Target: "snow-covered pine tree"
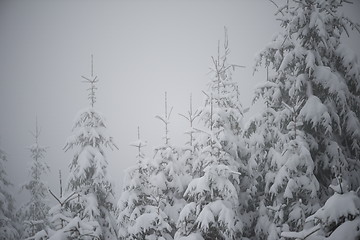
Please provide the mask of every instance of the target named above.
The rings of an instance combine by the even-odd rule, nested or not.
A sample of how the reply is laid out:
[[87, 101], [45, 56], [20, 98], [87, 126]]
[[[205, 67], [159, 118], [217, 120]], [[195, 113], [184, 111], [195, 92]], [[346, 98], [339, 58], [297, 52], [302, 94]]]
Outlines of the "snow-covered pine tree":
[[16, 230], [14, 211], [14, 200], [10, 192], [9, 188], [12, 184], [9, 181], [6, 173], [4, 164], [7, 161], [5, 153], [1, 148], [0, 151], [0, 240], [16, 240], [20, 238], [19, 233], [17, 229]]
[[[298, 120], [304, 123], [301, 127], [303, 135], [302, 147], [310, 153], [305, 169], [311, 169], [313, 164], [314, 172], [320, 184], [321, 193], [316, 196], [324, 199], [327, 194], [326, 189], [331, 180], [332, 165], [338, 166], [343, 173], [345, 178], [353, 188], [359, 186], [359, 153], [360, 127], [358, 106], [360, 99], [359, 94], [360, 86], [359, 81], [360, 67], [356, 57], [341, 41], [341, 36], [348, 31], [348, 27], [359, 31], [359, 26], [340, 13], [340, 7], [347, 2], [339, 0], [330, 1], [310, 0], [302, 0], [298, 1], [287, 1], [284, 6], [278, 8], [277, 14], [283, 29], [260, 54], [256, 66], [257, 67], [264, 63], [265, 67], [270, 68], [272, 74], [263, 89], [262, 97], [272, 95], [267, 110], [271, 109], [271, 115], [275, 118], [278, 131], [286, 138], [282, 148], [276, 149], [275, 154], [291, 152], [287, 146], [291, 145], [293, 140], [289, 139], [287, 127], [292, 120], [285, 106], [294, 106], [297, 99], [304, 101], [298, 108]], [[276, 156], [270, 151], [265, 151], [267, 162], [271, 163], [272, 157], [277, 162], [282, 161], [283, 156]], [[310, 199], [301, 199], [307, 203]], [[306, 173], [306, 177], [312, 176]], [[299, 156], [301, 152], [295, 153]]]
[[130, 145], [138, 148], [137, 163], [134, 167], [130, 167], [126, 171], [124, 179], [124, 186], [122, 194], [118, 204], [118, 215], [117, 219], [119, 228], [119, 234], [120, 239], [131, 239], [135, 240], [142, 239], [172, 239], [171, 234], [171, 227], [168, 223], [169, 220], [160, 203], [165, 198], [161, 193], [159, 194], [158, 186], [153, 185], [150, 178], [155, 169], [151, 162], [151, 159], [146, 157], [142, 150], [146, 143], [141, 140], [139, 129], [138, 130], [138, 140]]
[[86, 77], [82, 76], [84, 82], [90, 84], [89, 93], [90, 107], [79, 112], [73, 128], [73, 135], [68, 139], [65, 147], [65, 151], [74, 148], [78, 149], [77, 150], [70, 165], [69, 188], [70, 191], [80, 191], [81, 193], [76, 201], [71, 201], [69, 206], [72, 212], [77, 213], [77, 216], [84, 221], [86, 219], [87, 223], [93, 226], [94, 231], [92, 234], [94, 239], [116, 239], [116, 225], [114, 217], [116, 206], [112, 184], [108, 177], [107, 170], [108, 164], [104, 150], [106, 146], [112, 150], [117, 147], [113, 141], [113, 138], [107, 134], [105, 119], [94, 107], [96, 100], [95, 90], [97, 89], [96, 84], [99, 78], [93, 74], [93, 60], [92, 58], [91, 77]]
[[186, 135], [188, 135], [188, 141], [186, 141], [185, 145], [180, 148], [179, 158], [178, 165], [178, 171], [177, 173], [180, 180], [179, 182], [178, 191], [179, 196], [183, 196], [188, 186], [192, 179], [197, 177], [199, 177], [193, 174], [195, 173], [193, 169], [194, 165], [194, 160], [197, 159], [199, 147], [195, 140], [196, 135], [195, 120], [199, 118], [202, 112], [198, 109], [194, 110], [192, 100], [192, 94], [190, 94], [189, 108], [186, 114], [178, 114], [188, 121], [188, 128], [185, 132]]
[[196, 143], [199, 147], [199, 156], [194, 160], [194, 164], [192, 169], [194, 178], [189, 184], [184, 194], [187, 203], [180, 213], [177, 224], [178, 230], [174, 239], [237, 239], [241, 236], [243, 225], [240, 215], [240, 211], [239, 200], [242, 204], [246, 205], [247, 200], [241, 195], [239, 169], [246, 170], [245, 166], [240, 160], [241, 151], [242, 144], [240, 136], [241, 131], [242, 109], [238, 97], [238, 93], [237, 83], [233, 80], [231, 75], [235, 65], [228, 64], [227, 59], [229, 52], [227, 34], [225, 34], [224, 53], [221, 57], [219, 48], [218, 58], [212, 58], [214, 65], [213, 71], [214, 75], [209, 84], [209, 90], [205, 94], [207, 97], [204, 108], [201, 114], [201, 118], [205, 126], [205, 129], [198, 129], [198, 133], [196, 137]]
[[140, 129], [138, 126], [138, 136], [137, 141], [130, 144], [138, 149], [138, 153], [136, 157], [137, 161], [136, 165], [125, 170], [125, 175], [123, 181], [123, 189], [120, 198], [118, 202], [117, 221], [118, 227], [118, 235], [120, 239], [131, 239], [132, 235], [131, 226], [135, 224], [134, 217], [138, 217], [136, 214], [132, 214], [137, 207], [143, 205], [147, 198], [145, 192], [148, 185], [146, 179], [147, 181], [147, 173], [146, 169], [147, 167], [143, 165], [145, 155], [141, 149], [146, 146], [145, 142], [141, 140], [140, 135]]
[[171, 114], [173, 107], [169, 110], [167, 98], [167, 94], [165, 91], [165, 107], [164, 116], [157, 115], [156, 118], [160, 120], [164, 125], [164, 144], [161, 145], [155, 148], [155, 154], [152, 161], [153, 171], [151, 172], [150, 179], [151, 184], [155, 187], [156, 191], [155, 198], [158, 199], [158, 207], [162, 209], [166, 215], [168, 223], [171, 227], [171, 235], [173, 239], [176, 230], [176, 222], [179, 216], [180, 211], [183, 207], [185, 203], [182, 195], [184, 191], [184, 187], [186, 179], [181, 179], [184, 175], [183, 169], [181, 169], [180, 156], [181, 151], [170, 143], [169, 128]]
[[182, 173], [182, 177], [181, 177], [183, 185], [182, 187], [185, 192], [185, 190], [189, 182], [193, 176], [193, 162], [197, 155], [198, 151], [198, 147], [195, 141], [195, 137], [196, 133], [194, 122], [201, 115], [201, 111], [197, 109], [198, 110], [193, 110], [192, 98], [192, 94], [190, 94], [190, 100], [189, 109], [187, 113], [188, 114], [178, 114], [187, 120], [189, 124], [188, 129], [185, 133], [185, 134], [189, 136], [189, 139], [185, 144], [180, 155], [179, 163], [181, 164]]
[[112, 185], [108, 178], [107, 171], [108, 163], [105, 155], [104, 148], [109, 147], [110, 149], [117, 148], [113, 141], [112, 137], [107, 134], [105, 120], [101, 114], [95, 110], [94, 105], [96, 101], [96, 97], [95, 92], [98, 79], [93, 73], [93, 63], [92, 61], [91, 72], [91, 77], [83, 77], [86, 83], [90, 83], [89, 92], [90, 107], [79, 112], [73, 128], [73, 135], [69, 137], [65, 146], [65, 151], [74, 148], [77, 150], [72, 161], [69, 166], [70, 172], [67, 192], [65, 193], [63, 198], [57, 198], [58, 204], [51, 211], [54, 232], [50, 233], [50, 239], [98, 239], [102, 240], [111, 239], [117, 239], [116, 223], [114, 217], [116, 206]]
[[341, 167], [345, 178], [354, 189], [359, 185], [359, 179], [360, 127], [358, 106], [360, 102], [360, 66], [357, 58], [352, 51], [348, 49], [342, 41], [342, 36], [351, 29], [360, 30], [360, 26], [354, 23], [341, 12], [341, 8], [348, 1], [336, 0], [332, 1], [310, 0], [303, 0], [299, 1], [289, 1], [283, 6], [278, 9], [277, 14], [283, 29], [259, 55], [256, 66], [263, 64], [273, 70], [274, 75], [268, 79], [272, 86], [269, 90], [278, 93], [273, 98], [270, 105], [277, 113], [283, 109], [282, 101], [289, 105], [297, 98], [304, 99], [304, 103], [301, 107], [299, 117], [304, 123], [303, 127], [313, 160], [315, 164], [315, 173], [321, 185], [322, 189], [326, 189], [331, 180], [331, 170], [334, 165]]
[[22, 190], [27, 190], [30, 194], [30, 199], [20, 208], [19, 213], [23, 228], [22, 231], [22, 239], [33, 237], [37, 233], [45, 229], [47, 219], [47, 215], [49, 210], [47, 195], [48, 194], [46, 184], [43, 180], [42, 177], [50, 171], [50, 168], [44, 160], [44, 156], [46, 152], [46, 148], [39, 144], [40, 131], [36, 118], [36, 123], [35, 132], [31, 132], [35, 139], [35, 143], [29, 147], [31, 154], [32, 162], [29, 171], [30, 181], [22, 186]]

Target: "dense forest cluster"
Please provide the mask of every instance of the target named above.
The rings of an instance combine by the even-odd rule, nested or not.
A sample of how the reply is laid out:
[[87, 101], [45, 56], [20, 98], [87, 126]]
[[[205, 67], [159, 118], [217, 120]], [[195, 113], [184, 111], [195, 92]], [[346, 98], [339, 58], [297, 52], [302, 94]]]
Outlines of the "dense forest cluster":
[[[277, 6], [276, 16], [280, 21], [282, 29], [257, 56], [254, 72], [263, 66], [267, 72], [267, 77], [254, 93], [254, 102], [263, 102], [264, 107], [245, 124], [243, 115], [247, 112], [239, 100], [239, 80], [232, 77], [239, 66], [228, 62], [230, 52], [226, 30], [224, 39], [218, 47], [218, 54], [212, 58], [211, 75], [205, 95], [206, 100], [202, 107], [194, 107], [190, 96], [188, 113], [180, 114], [188, 123], [188, 141], [182, 146], [174, 146], [171, 142], [169, 127], [172, 112], [166, 93], [164, 115], [156, 116], [164, 126], [163, 144], [155, 148], [154, 155], [148, 156], [142, 151], [146, 143], [141, 137], [138, 128], [138, 139], [132, 144], [138, 151], [136, 164], [126, 171], [120, 200], [116, 201], [112, 184], [107, 175], [108, 164], [104, 150], [117, 148], [107, 130], [104, 118], [95, 108], [97, 78], [92, 71], [90, 77], [83, 77], [89, 84], [89, 107], [79, 112], [73, 127], [73, 135], [67, 139], [64, 151], [76, 151], [69, 167], [70, 177], [59, 197], [48, 190], [41, 176], [50, 169], [45, 161], [46, 148], [39, 144], [39, 131], [37, 125], [34, 134], [35, 142], [29, 149], [33, 160], [30, 170], [31, 179], [22, 188], [30, 193], [29, 201], [17, 211], [14, 210], [14, 200], [8, 189], [10, 184], [4, 168], [6, 153], [0, 149], [0, 239], [33, 239], [37, 240], [82, 239], [145, 239], [149, 240], [260, 239], [274, 240], [283, 239], [360, 239], [360, 65], [357, 57], [342, 41], [352, 31], [360, 32], [360, 26], [341, 14], [340, 9], [348, 1], [338, 0], [294, 0], [285, 2], [283, 6]], [[47, 206], [46, 198], [53, 198], [57, 203], [53, 206]]]

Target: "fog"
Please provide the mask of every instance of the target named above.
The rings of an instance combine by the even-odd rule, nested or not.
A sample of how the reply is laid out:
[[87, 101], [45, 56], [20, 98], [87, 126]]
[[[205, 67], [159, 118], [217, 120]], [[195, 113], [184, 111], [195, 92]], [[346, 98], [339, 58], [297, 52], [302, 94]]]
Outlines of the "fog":
[[[164, 113], [164, 91], [168, 93], [168, 104], [174, 107], [170, 128], [170, 136], [172, 144], [179, 145], [184, 144], [186, 123], [178, 114], [187, 111], [191, 92], [195, 108], [203, 104], [202, 90], [206, 88], [211, 57], [217, 54], [218, 41], [224, 39], [224, 26], [227, 26], [231, 51], [230, 62], [247, 66], [237, 70], [233, 78], [240, 82], [242, 103], [245, 107], [251, 105], [255, 86], [266, 78], [263, 70], [253, 75], [254, 56], [267, 44], [280, 28], [274, 16], [275, 6], [269, 1], [111, 1], [30, 1], [0, 1], [0, 147], [6, 152], [8, 160], [6, 167], [9, 178], [14, 184], [14, 191], [19, 205], [27, 198], [25, 193], [18, 193], [20, 186], [29, 179], [27, 166], [31, 164], [30, 152], [26, 147], [35, 142], [29, 131], [34, 130], [36, 116], [41, 128], [40, 144], [48, 147], [45, 158], [51, 169], [51, 174], [44, 176], [53, 191], [58, 192], [58, 171], [61, 170], [66, 177], [74, 151], [64, 152], [63, 147], [71, 132], [74, 118], [79, 110], [88, 106], [87, 85], [82, 82], [82, 75], [89, 76], [91, 68], [91, 55], [94, 54], [94, 72], [99, 78], [95, 108], [106, 117], [109, 134], [113, 136], [119, 150], [107, 150], [109, 173], [116, 186], [115, 191], [120, 194], [125, 169], [135, 163], [136, 150], [128, 144], [137, 139], [137, 129], [139, 125], [142, 138], [148, 142], [147, 153], [152, 157], [152, 149], [161, 143], [164, 132], [162, 123], [153, 116]], [[360, 55], [360, 34], [353, 32], [346, 42]], [[357, 0], [354, 5], [343, 11], [360, 23], [360, 4]], [[246, 117], [256, 111], [258, 105]]]

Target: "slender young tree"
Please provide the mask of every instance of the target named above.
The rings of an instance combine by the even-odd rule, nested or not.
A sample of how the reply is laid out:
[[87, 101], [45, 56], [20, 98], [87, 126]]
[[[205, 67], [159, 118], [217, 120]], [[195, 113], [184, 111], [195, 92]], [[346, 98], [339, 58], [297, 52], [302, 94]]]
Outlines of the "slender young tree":
[[192, 94], [190, 94], [189, 109], [186, 114], [178, 114], [188, 121], [188, 129], [185, 133], [189, 138], [185, 144], [180, 150], [178, 165], [178, 174], [180, 179], [181, 179], [179, 187], [179, 192], [182, 197], [187, 187], [190, 182], [195, 176], [193, 176], [193, 169], [194, 161], [197, 157], [199, 148], [195, 140], [196, 132], [195, 126], [195, 122], [200, 116], [202, 112], [198, 109], [194, 110], [192, 100]]
[[[180, 161], [179, 161], [182, 166], [181, 168], [183, 171], [182, 176], [181, 178], [185, 180], [184, 182], [185, 186], [183, 186], [183, 190], [185, 191], [186, 187], [191, 179], [192, 177], [191, 178], [193, 171], [193, 163], [198, 153], [198, 147], [195, 141], [196, 130], [195, 127], [195, 120], [199, 118], [201, 114], [201, 110], [194, 110], [193, 107], [192, 98], [192, 94], [190, 94], [190, 100], [189, 109], [186, 114], [178, 114], [188, 121], [189, 127], [188, 125], [188, 130], [184, 133], [189, 136], [189, 139], [185, 144], [180, 155]], [[188, 181], [187, 181], [184, 179], [188, 179]]]
[[133, 233], [130, 228], [135, 222], [134, 218], [137, 216], [132, 214], [135, 209], [139, 206], [142, 206], [146, 200], [146, 196], [145, 192], [147, 184], [146, 179], [147, 175], [146, 168], [143, 163], [143, 159], [145, 158], [145, 154], [143, 153], [142, 148], [146, 146], [145, 142], [141, 140], [140, 135], [140, 128], [138, 127], [137, 141], [129, 145], [135, 147], [136, 147], [138, 151], [136, 158], [137, 159], [136, 166], [129, 168], [125, 170], [125, 176], [123, 180], [123, 185], [124, 185], [121, 196], [118, 202], [117, 222], [118, 226], [118, 236], [122, 239], [130, 239]]
[[20, 216], [23, 227], [22, 232], [22, 238], [28, 238], [33, 236], [45, 228], [47, 219], [46, 219], [49, 209], [47, 195], [47, 189], [46, 184], [43, 180], [42, 177], [50, 171], [50, 168], [44, 160], [46, 148], [39, 144], [40, 131], [37, 120], [36, 118], [36, 123], [35, 132], [31, 132], [35, 139], [35, 143], [29, 147], [31, 153], [32, 163], [29, 170], [30, 180], [29, 182], [22, 186], [22, 190], [27, 190], [30, 194], [30, 200], [23, 205], [20, 210]]
[[138, 148], [137, 161], [137, 165], [126, 170], [126, 174], [124, 180], [124, 189], [118, 204], [119, 214], [118, 213], [119, 236], [122, 239], [172, 239], [171, 234], [171, 227], [168, 223], [169, 219], [165, 213], [160, 202], [164, 199], [164, 195], [158, 190], [158, 184], [154, 185], [153, 178], [155, 167], [151, 159], [146, 157], [142, 150], [146, 143], [141, 140], [139, 129], [138, 130], [138, 140], [130, 145]]
[[196, 132], [194, 128], [194, 121], [200, 116], [201, 112], [202, 111], [196, 110], [194, 112], [193, 108], [192, 99], [192, 94], [190, 94], [190, 100], [189, 109], [187, 113], [188, 114], [178, 114], [181, 116], [186, 119], [189, 123], [189, 128], [187, 132], [184, 133], [188, 135], [189, 135], [189, 141], [185, 144], [190, 147], [189, 148], [190, 151], [193, 152], [195, 147], [195, 141], [194, 136]]
[[150, 180], [152, 185], [156, 187], [156, 194], [158, 201], [158, 206], [165, 212], [168, 223], [171, 227], [171, 236], [173, 239], [176, 229], [176, 222], [178, 218], [180, 210], [184, 204], [182, 194], [184, 190], [182, 180], [180, 177], [183, 175], [180, 163], [180, 150], [172, 145], [170, 142], [169, 129], [170, 119], [173, 107], [171, 107], [169, 112], [167, 93], [165, 92], [164, 116], [157, 115], [156, 118], [160, 120], [164, 125], [164, 144], [156, 148], [154, 157], [152, 161], [153, 165], [153, 169]]
[[222, 56], [219, 49], [217, 58], [213, 58], [214, 67], [212, 70], [214, 75], [209, 84], [209, 91], [204, 93], [207, 97], [204, 108], [201, 114], [201, 118], [204, 124], [205, 129], [198, 129], [198, 133], [196, 137], [196, 143], [199, 147], [199, 154], [195, 160], [192, 170], [194, 178], [189, 184], [184, 194], [187, 203], [180, 213], [177, 224], [178, 230], [175, 236], [176, 239], [237, 239], [241, 237], [243, 223], [240, 216], [240, 210], [239, 201], [246, 204], [240, 196], [240, 168], [245, 169], [243, 162], [240, 159], [242, 145], [240, 135], [241, 131], [242, 109], [240, 102], [238, 100], [238, 91], [237, 84], [232, 78], [232, 71], [235, 66], [228, 64], [227, 59], [229, 52], [227, 37], [225, 33], [224, 53]]
[[17, 240], [20, 236], [15, 224], [16, 220], [14, 214], [14, 200], [10, 192], [9, 188], [12, 184], [9, 181], [6, 173], [4, 164], [6, 163], [7, 159], [4, 151], [0, 148], [0, 240]]

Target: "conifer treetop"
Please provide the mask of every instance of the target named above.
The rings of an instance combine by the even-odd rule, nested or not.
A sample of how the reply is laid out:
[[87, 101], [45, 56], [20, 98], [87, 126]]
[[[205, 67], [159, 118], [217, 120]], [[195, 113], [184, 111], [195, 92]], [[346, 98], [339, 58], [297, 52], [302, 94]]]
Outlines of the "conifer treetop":
[[[32, 158], [36, 161], [44, 157], [44, 153], [46, 152], [46, 147], [40, 146], [39, 144], [39, 140], [41, 133], [41, 129], [38, 125], [38, 120], [36, 116], [35, 131], [30, 131], [30, 134], [34, 137], [35, 141], [36, 142], [32, 145], [28, 147], [31, 152], [32, 156]], [[49, 168], [49, 167], [44, 163], [47, 167], [48, 170]]]
[[143, 155], [142, 148], [143, 148], [147, 146], [146, 144], [147, 144], [146, 142], [141, 140], [140, 135], [140, 128], [138, 125], [137, 132], [137, 141], [134, 142], [130, 144], [130, 146], [135, 147], [137, 148], [138, 152], [137, 158], [139, 159], [144, 158], [144, 153]]
[[170, 123], [170, 118], [173, 108], [174, 107], [171, 107], [169, 113], [168, 111], [167, 94], [167, 92], [165, 92], [165, 110], [164, 115], [163, 117], [158, 115], [155, 116], [155, 117], [163, 122], [165, 126], [165, 135], [164, 137], [165, 141], [165, 145], [168, 145], [170, 139], [168, 134], [169, 134], [168, 126]]
[[193, 128], [194, 126], [193, 127], [194, 120], [200, 116], [201, 112], [202, 111], [198, 110], [193, 111], [192, 100], [192, 94], [190, 94], [190, 100], [189, 109], [186, 115], [180, 113], [178, 114], [187, 120], [188, 120], [190, 129], [184, 134], [188, 134], [190, 137], [189, 141], [186, 143], [190, 145], [190, 147], [193, 147], [194, 137], [193, 135], [195, 131]]
[[41, 129], [39, 129], [38, 124], [38, 120], [36, 116], [36, 121], [35, 132], [30, 131], [32, 132], [30, 132], [35, 139], [35, 143], [38, 144], [39, 137], [41, 133]]
[[96, 101], [96, 96], [95, 92], [97, 89], [96, 84], [99, 80], [97, 76], [94, 76], [94, 72], [93, 55], [91, 55], [91, 76], [89, 77], [81, 76], [86, 80], [82, 81], [91, 85], [87, 90], [89, 92], [88, 97], [90, 101], [90, 106], [78, 112], [74, 122], [73, 129], [74, 134], [68, 138], [66, 144], [63, 149], [66, 151], [76, 145], [79, 146], [84, 147], [89, 145], [97, 148], [101, 146], [109, 147], [111, 150], [118, 149], [111, 136], [106, 133], [105, 129], [107, 128], [105, 119], [101, 113], [94, 109], [94, 105]]
[[91, 85], [90, 86], [87, 90], [89, 92], [88, 97], [88, 98], [90, 101], [91, 107], [94, 107], [94, 105], [96, 101], [96, 97], [95, 92], [97, 89], [96, 85], [95, 85], [99, 80], [97, 76], [94, 77], [94, 68], [93, 59], [93, 55], [91, 55], [91, 75], [90, 77], [80, 76], [84, 79], [86, 80], [82, 81]]

